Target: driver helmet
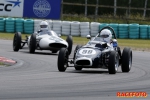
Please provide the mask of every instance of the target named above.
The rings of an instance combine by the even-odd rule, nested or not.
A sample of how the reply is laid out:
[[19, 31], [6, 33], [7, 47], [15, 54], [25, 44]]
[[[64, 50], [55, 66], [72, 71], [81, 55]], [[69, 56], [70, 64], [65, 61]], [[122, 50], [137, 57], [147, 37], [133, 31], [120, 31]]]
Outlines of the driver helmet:
[[100, 36], [101, 40], [104, 42], [110, 43], [112, 39], [112, 34], [110, 30], [109, 29], [105, 29], [101, 31]]
[[48, 23], [46, 21], [42, 21], [40, 24], [40, 30], [44, 31], [42, 30], [48, 30]]

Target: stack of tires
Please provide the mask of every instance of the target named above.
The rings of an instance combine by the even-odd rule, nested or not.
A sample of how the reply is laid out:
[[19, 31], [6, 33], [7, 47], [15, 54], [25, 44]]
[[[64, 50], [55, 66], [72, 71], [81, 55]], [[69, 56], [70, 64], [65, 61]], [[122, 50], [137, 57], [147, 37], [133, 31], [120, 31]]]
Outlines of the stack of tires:
[[109, 24], [107, 23], [100, 23], [99, 29], [101, 30], [103, 28], [107, 26], [109, 26]]
[[53, 21], [51, 20], [45, 20], [48, 22], [50, 30], [51, 29], [52, 31], [53, 25]]
[[57, 34], [61, 34], [61, 21], [59, 20], [53, 20], [53, 29], [51, 29], [57, 33]]
[[140, 28], [140, 38], [143, 39], [147, 39], [148, 37], [148, 25], [141, 25], [139, 26]]
[[148, 37], [150, 40], [150, 24], [148, 27]]
[[5, 18], [0, 18], [0, 32], [4, 32], [5, 30]]
[[96, 22], [91, 22], [90, 26], [91, 32], [91, 36], [93, 37], [97, 35], [99, 31], [99, 29], [100, 23]]
[[6, 18], [6, 19], [5, 23], [6, 21], [5, 26], [5, 31], [10, 33], [14, 33], [15, 31], [15, 19], [13, 18]]
[[128, 24], [119, 24], [119, 35], [118, 33], [119, 36], [118, 37], [122, 39], [128, 38], [129, 33]]
[[80, 32], [81, 37], [85, 37], [90, 34], [89, 31], [90, 33], [89, 26], [89, 22], [81, 22], [80, 25], [80, 30], [81, 34]]
[[24, 20], [24, 33], [31, 34], [34, 32], [34, 20], [30, 19], [26, 19], [28, 20]]
[[132, 39], [138, 39], [139, 37], [139, 24], [129, 24], [129, 38]]
[[34, 20], [34, 32], [36, 32], [40, 30], [40, 22], [41, 24], [42, 20], [36, 20], [38, 19]]
[[74, 22], [71, 22], [71, 35], [74, 36], [80, 36], [80, 22], [76, 21], [72, 21]]
[[62, 35], [66, 35], [64, 36], [70, 35], [71, 29], [71, 22], [69, 21], [62, 21]]
[[15, 22], [15, 26], [16, 32], [21, 32], [22, 34], [23, 30], [23, 25], [24, 19], [20, 18], [16, 18]]
[[113, 28], [115, 32], [117, 38], [118, 36], [118, 24], [116, 23], [110, 23], [109, 26]]

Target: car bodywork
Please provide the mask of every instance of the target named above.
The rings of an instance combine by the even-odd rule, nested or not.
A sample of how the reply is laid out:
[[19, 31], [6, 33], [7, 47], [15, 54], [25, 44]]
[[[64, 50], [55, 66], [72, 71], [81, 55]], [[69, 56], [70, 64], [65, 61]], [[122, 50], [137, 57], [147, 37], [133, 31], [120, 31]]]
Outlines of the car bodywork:
[[36, 49], [37, 50], [49, 50], [53, 52], [51, 53], [55, 53], [62, 48], [64, 48], [68, 49], [68, 50], [71, 54], [72, 48], [72, 43], [73, 45], [72, 36], [68, 35], [66, 40], [63, 39], [53, 31], [51, 30], [46, 30], [42, 31], [43, 30], [36, 32], [32, 34], [30, 35], [32, 36], [26, 36], [26, 40], [22, 40], [21, 38], [21, 34], [20, 32], [16, 32], [15, 36], [14, 34], [13, 45], [13, 50], [15, 51], [19, 51], [19, 49], [22, 49], [25, 45], [26, 44], [27, 44], [29, 48], [29, 52], [32, 53], [34, 53]]
[[[122, 68], [122, 72], [129, 72], [131, 68], [132, 64], [132, 50], [129, 48], [124, 48], [123, 52], [122, 50], [122, 55], [121, 52], [120, 48], [118, 45], [116, 35], [114, 31], [111, 27], [103, 27], [95, 37], [91, 38], [89, 34], [87, 37], [89, 39], [90, 39], [88, 43], [87, 44], [83, 46], [79, 45], [77, 45], [74, 51], [74, 55], [72, 60], [71, 61], [68, 54], [67, 56], [67, 50], [62, 48], [59, 53], [58, 60], [58, 70], [61, 71], [65, 71], [67, 67], [75, 67], [76, 70], [82, 70], [82, 68], [101, 68], [108, 69], [108, 70], [110, 74], [115, 74], [117, 71], [120, 64]], [[111, 31], [113, 38], [111, 42], [112, 43], [108, 43], [101, 41], [100, 34], [103, 29], [108, 29]], [[74, 64], [74, 66], [69, 66], [69, 64], [67, 63]], [[63, 62], [59, 60], [62, 59], [64, 58]]]

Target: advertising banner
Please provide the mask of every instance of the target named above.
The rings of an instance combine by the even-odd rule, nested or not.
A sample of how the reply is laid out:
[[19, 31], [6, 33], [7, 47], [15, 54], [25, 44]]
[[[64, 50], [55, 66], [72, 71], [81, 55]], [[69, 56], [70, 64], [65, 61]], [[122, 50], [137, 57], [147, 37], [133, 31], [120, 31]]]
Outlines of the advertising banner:
[[24, 0], [24, 12], [23, 17], [33, 18], [37, 18], [50, 19], [60, 19], [61, 4], [61, 0]]
[[0, 0], [0, 16], [11, 17], [23, 17], [23, 12], [24, 4], [24, 0]]

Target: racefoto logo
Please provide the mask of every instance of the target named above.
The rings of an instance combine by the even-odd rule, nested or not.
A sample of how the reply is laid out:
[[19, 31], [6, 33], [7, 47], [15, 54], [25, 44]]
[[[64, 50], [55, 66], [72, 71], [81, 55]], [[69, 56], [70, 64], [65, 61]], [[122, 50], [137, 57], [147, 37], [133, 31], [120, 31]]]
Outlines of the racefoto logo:
[[46, 17], [50, 14], [51, 8], [50, 3], [46, 0], [38, 0], [34, 3], [33, 7], [33, 11], [36, 16], [42, 18]]

